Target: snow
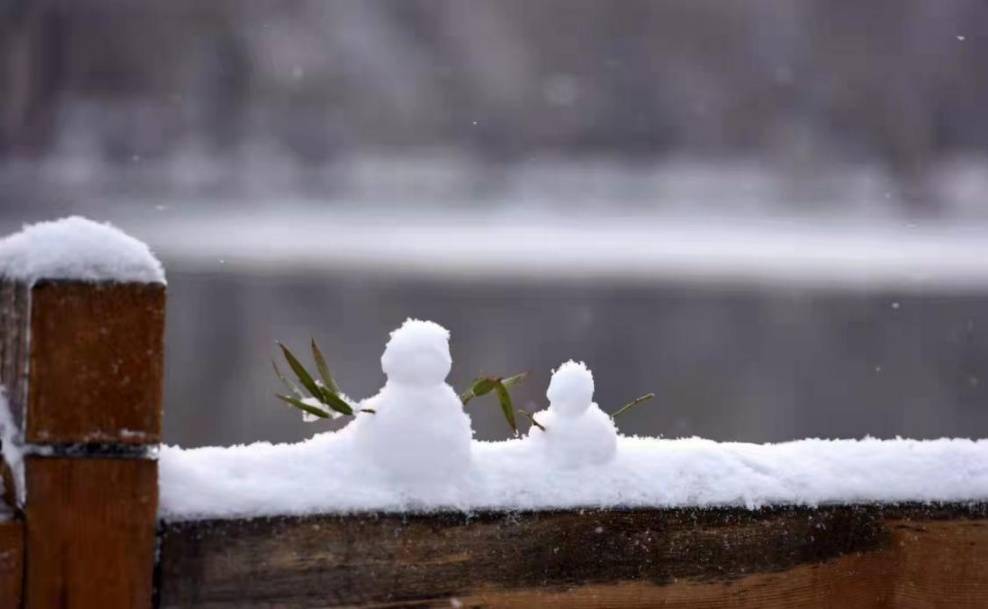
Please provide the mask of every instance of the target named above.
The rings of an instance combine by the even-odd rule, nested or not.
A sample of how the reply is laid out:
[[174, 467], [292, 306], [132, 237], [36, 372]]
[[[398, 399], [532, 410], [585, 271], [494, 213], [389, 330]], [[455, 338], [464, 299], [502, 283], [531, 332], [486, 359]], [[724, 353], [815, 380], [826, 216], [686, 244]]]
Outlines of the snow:
[[500, 510], [564, 509], [568, 508], [764, 506], [988, 500], [988, 441], [959, 439], [927, 440], [833, 440], [811, 439], [775, 444], [720, 443], [699, 438], [669, 439], [618, 437], [614, 460], [601, 465], [563, 467], [543, 459], [540, 447], [527, 439], [473, 443], [471, 465], [464, 479], [452, 485], [395, 486], [390, 478], [354, 455], [352, 430], [348, 427], [339, 432], [320, 434], [302, 443], [189, 449], [163, 447], [160, 456], [161, 517], [167, 520], [268, 516], [282, 514], [340, 513], [373, 511]]
[[561, 468], [571, 468], [593, 464], [604, 464], [613, 460], [616, 452], [617, 430], [611, 418], [592, 402], [594, 383], [592, 374], [585, 364], [569, 361], [564, 363], [553, 373], [546, 395], [550, 402], [549, 408], [534, 414], [534, 418], [545, 428], [544, 432], [536, 427], [530, 431], [531, 441], [540, 445], [548, 461]]
[[470, 465], [472, 430], [470, 421], [457, 394], [445, 381], [452, 364], [449, 348], [449, 331], [433, 322], [410, 319], [392, 333], [380, 361], [388, 381], [379, 393], [361, 403], [361, 408], [370, 409], [375, 413], [359, 413], [351, 425], [357, 457], [363, 462], [373, 463], [395, 484], [403, 486], [449, 485], [462, 479]]
[[20, 232], [0, 240], [0, 277], [32, 283], [41, 279], [52, 279], [154, 283], [165, 283], [165, 275], [162, 266], [146, 245], [109, 224], [101, 224], [79, 216], [72, 216], [57, 220], [24, 226]]
[[244, 446], [189, 449], [165, 446], [160, 453], [160, 516], [167, 520], [375, 511], [502, 510], [627, 507], [811, 505], [835, 503], [951, 501], [988, 500], [988, 440], [804, 440], [778, 444], [719, 443], [698, 438], [670, 440], [619, 436], [610, 418], [593, 403], [594, 379], [584, 364], [568, 361], [555, 370], [547, 391], [550, 407], [534, 416], [547, 430], [532, 429], [527, 436], [503, 442], [473, 442], [470, 422], [456, 393], [444, 382], [451, 368], [448, 331], [433, 322], [407, 320], [391, 337], [380, 360], [388, 381], [379, 393], [359, 404], [375, 413], [359, 412], [346, 427], [294, 444], [257, 443]]

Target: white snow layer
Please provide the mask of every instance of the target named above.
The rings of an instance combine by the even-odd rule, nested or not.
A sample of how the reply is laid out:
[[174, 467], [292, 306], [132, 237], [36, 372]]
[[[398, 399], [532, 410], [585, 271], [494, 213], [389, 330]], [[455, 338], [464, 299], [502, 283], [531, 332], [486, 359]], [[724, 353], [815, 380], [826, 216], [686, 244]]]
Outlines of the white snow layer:
[[127, 235], [110, 224], [101, 224], [76, 215], [58, 220], [27, 225], [20, 232], [0, 240], [0, 277], [30, 282], [42, 279], [59, 279], [89, 281], [120, 281], [148, 283], [165, 283], [165, 275], [162, 266], [143, 242]]
[[352, 426], [335, 433], [324, 433], [297, 444], [258, 443], [245, 446], [186, 449], [165, 446], [160, 453], [160, 516], [169, 520], [366, 511], [509, 510], [597, 507], [645, 507], [805, 505], [844, 503], [958, 501], [988, 500], [988, 440], [944, 439], [927, 441], [905, 440], [803, 440], [777, 444], [722, 443], [696, 438], [670, 440], [620, 436], [613, 461], [575, 468], [558, 466], [546, 460], [539, 444], [526, 438], [499, 442], [472, 442], [471, 464], [464, 477], [445, 485], [400, 485], [374, 465], [354, 455]]

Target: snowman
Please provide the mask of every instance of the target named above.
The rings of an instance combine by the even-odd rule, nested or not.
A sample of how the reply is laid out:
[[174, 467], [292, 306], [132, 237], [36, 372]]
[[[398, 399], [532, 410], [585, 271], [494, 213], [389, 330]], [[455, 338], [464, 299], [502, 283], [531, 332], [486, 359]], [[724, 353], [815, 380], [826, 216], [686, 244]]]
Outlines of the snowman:
[[593, 402], [594, 383], [591, 371], [584, 364], [569, 360], [553, 372], [546, 395], [550, 402], [549, 408], [535, 414], [535, 418], [545, 429], [532, 428], [529, 435], [541, 443], [550, 462], [560, 467], [569, 468], [605, 463], [613, 459], [616, 452], [617, 430], [611, 418]]
[[434, 322], [409, 319], [398, 329], [392, 332], [381, 359], [382, 368], [387, 378], [386, 384], [377, 395], [363, 401], [361, 407], [375, 412], [360, 416], [354, 423], [355, 440], [364, 458], [377, 465], [386, 474], [398, 482], [416, 484], [435, 482], [446, 483], [455, 481], [465, 473], [469, 465], [473, 429], [457, 393], [444, 381], [450, 372], [449, 331]]

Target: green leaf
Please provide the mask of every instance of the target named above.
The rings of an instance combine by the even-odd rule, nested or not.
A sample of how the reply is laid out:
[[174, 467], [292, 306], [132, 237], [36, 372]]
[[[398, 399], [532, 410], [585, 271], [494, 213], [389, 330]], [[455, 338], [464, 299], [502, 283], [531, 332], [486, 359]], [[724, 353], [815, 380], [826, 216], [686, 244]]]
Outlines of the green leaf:
[[517, 384], [526, 379], [529, 373], [526, 371], [508, 377], [501, 380], [501, 383], [506, 387], [510, 387]]
[[482, 377], [475, 379], [470, 388], [460, 394], [460, 399], [464, 406], [475, 397], [486, 395], [495, 389], [496, 384], [500, 383], [506, 388], [514, 385], [522, 381], [529, 375], [527, 371], [506, 378], [496, 377]]
[[378, 412], [374, 409], [368, 408], [363, 408], [359, 410], [362, 412], [373, 414], [375, 414]]
[[463, 392], [460, 396], [461, 401], [464, 406], [475, 397], [483, 396], [489, 393], [494, 389], [494, 385], [498, 382], [498, 379], [489, 377], [481, 377], [474, 381], [470, 388]]
[[471, 389], [472, 393], [476, 396], [482, 396], [487, 394], [494, 390], [495, 386], [499, 381], [496, 379], [487, 377], [489, 378], [480, 378], [475, 381]]
[[629, 410], [646, 401], [654, 398], [655, 394], [650, 392], [639, 397], [623, 406], [614, 413], [609, 416], [613, 419]]
[[337, 412], [344, 415], [353, 416], [354, 412], [353, 407], [348, 403], [337, 395], [333, 393], [326, 387], [322, 387], [319, 396], [316, 396], [319, 400]]
[[537, 427], [544, 432], [546, 431], [546, 428], [535, 419], [533, 414], [521, 409], [518, 409], [517, 412], [528, 418], [532, 425]]
[[494, 381], [494, 388], [497, 394], [502, 411], [507, 421], [513, 432], [517, 435], [518, 431], [514, 414], [515, 412], [510, 395], [507, 389], [500, 380]]
[[303, 395], [297, 386], [292, 383], [284, 376], [274, 360], [272, 360], [272, 366], [277, 377], [288, 391], [292, 393], [297, 397], [301, 398]]
[[324, 356], [313, 338], [311, 341], [311, 348], [316, 367], [323, 382], [324, 386], [335, 394], [339, 395], [341, 391], [331, 374]]
[[322, 401], [321, 397], [323, 392], [305, 368], [289, 349], [279, 342], [278, 345], [281, 349], [287, 362], [305, 389], [309, 391], [310, 395]]
[[329, 414], [326, 412], [318, 408], [305, 403], [303, 401], [287, 396], [279, 394], [275, 394], [276, 397], [294, 407], [312, 415], [322, 418], [329, 418]]

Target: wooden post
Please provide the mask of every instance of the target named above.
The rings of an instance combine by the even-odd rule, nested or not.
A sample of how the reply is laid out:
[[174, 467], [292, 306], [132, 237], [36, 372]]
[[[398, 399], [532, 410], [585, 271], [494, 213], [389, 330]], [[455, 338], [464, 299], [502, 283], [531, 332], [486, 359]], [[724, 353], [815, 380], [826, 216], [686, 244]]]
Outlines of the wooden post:
[[35, 281], [32, 285], [10, 281], [0, 285], [0, 382], [6, 387], [10, 410], [19, 432], [24, 458], [19, 478], [25, 530], [24, 606], [28, 609], [73, 608], [132, 608], [151, 607], [157, 501], [157, 447], [160, 440], [165, 289], [163, 284], [59, 281]]
[[23, 523], [17, 519], [8, 518], [4, 520], [5, 516], [0, 516], [0, 609], [20, 609], [22, 601], [23, 569], [24, 548], [23, 541]]

